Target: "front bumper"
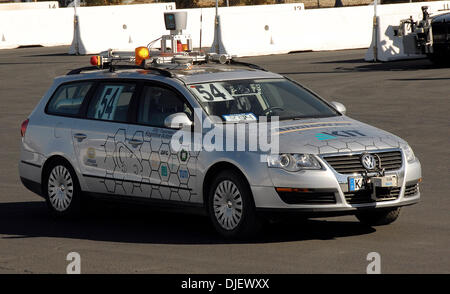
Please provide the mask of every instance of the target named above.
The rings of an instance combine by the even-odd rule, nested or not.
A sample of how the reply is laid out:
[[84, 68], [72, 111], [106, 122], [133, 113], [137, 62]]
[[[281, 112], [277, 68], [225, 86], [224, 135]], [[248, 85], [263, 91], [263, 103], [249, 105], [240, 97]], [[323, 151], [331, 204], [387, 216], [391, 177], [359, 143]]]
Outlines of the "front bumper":
[[[398, 185], [395, 199], [390, 198], [374, 201], [355, 203], [350, 200], [348, 190], [347, 175], [338, 174], [324, 162], [323, 165], [327, 167], [323, 170], [314, 171], [288, 172], [281, 169], [273, 168], [269, 168], [269, 174], [273, 183], [272, 187], [252, 185], [251, 187], [254, 197], [256, 209], [261, 211], [270, 210], [278, 210], [309, 213], [316, 214], [350, 214], [363, 209], [385, 209], [415, 204], [420, 201], [420, 191], [418, 185], [421, 179], [421, 167], [420, 163], [417, 159], [411, 163], [404, 163], [400, 170], [387, 172], [386, 175], [397, 175], [398, 179]], [[329, 194], [334, 195], [334, 201], [318, 201], [310, 203], [293, 204], [280, 196], [274, 187], [287, 187], [305, 189], [309, 189], [313, 191], [318, 191], [317, 195], [321, 195], [325, 194], [329, 199]]]

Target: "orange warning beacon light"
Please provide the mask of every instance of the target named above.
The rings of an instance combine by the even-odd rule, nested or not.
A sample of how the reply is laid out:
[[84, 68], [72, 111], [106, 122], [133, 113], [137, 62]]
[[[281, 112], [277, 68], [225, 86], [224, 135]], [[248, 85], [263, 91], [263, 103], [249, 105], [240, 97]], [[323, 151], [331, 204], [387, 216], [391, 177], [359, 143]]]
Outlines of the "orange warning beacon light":
[[139, 47], [135, 48], [135, 64], [139, 66], [142, 65], [143, 60], [151, 58], [150, 57], [149, 50], [147, 47], [143, 46], [141, 47]]

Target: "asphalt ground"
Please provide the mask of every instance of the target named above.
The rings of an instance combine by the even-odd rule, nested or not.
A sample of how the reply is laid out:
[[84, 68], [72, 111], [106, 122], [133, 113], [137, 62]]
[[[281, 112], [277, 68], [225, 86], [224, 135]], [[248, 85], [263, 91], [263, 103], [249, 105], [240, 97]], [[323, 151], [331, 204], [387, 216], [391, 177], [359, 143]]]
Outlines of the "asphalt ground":
[[450, 273], [450, 187], [449, 174], [450, 144], [450, 69], [433, 66], [428, 60], [415, 60], [386, 63], [368, 63], [363, 61], [365, 50], [353, 50], [329, 52], [311, 52], [248, 58], [244, 59], [295, 79], [330, 101], [338, 101], [346, 104], [349, 116], [391, 132], [407, 140], [421, 160], [424, 180], [421, 185], [422, 199], [419, 204], [404, 208], [399, 219], [391, 225], [382, 227], [365, 227], [352, 216], [335, 218], [283, 222], [268, 226], [261, 237], [251, 241], [239, 242], [225, 240], [218, 236], [206, 217], [151, 211], [143, 207], [105, 203], [96, 203], [82, 219], [58, 221], [49, 216], [44, 201], [23, 187], [18, 176], [20, 125], [52, 83], [53, 77], [64, 74], [71, 69], [88, 65], [89, 56], [67, 56], [68, 47], [26, 48], [0, 51], [0, 273], [66, 273], [67, 253], [74, 251], [81, 255], [81, 272], [86, 273], [365, 273], [368, 262], [366, 258], [369, 252], [378, 252], [381, 257], [381, 273]]

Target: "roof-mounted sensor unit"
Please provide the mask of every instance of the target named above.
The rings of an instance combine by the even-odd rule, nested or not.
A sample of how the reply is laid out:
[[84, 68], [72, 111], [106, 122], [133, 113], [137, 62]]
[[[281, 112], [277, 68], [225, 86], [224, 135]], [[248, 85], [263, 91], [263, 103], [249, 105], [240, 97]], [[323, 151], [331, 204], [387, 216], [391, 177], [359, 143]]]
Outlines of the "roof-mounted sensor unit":
[[185, 11], [177, 12], [165, 12], [164, 15], [165, 26], [167, 30], [174, 31], [178, 31], [176, 32], [181, 33], [181, 31], [186, 29], [187, 21], [187, 12]]

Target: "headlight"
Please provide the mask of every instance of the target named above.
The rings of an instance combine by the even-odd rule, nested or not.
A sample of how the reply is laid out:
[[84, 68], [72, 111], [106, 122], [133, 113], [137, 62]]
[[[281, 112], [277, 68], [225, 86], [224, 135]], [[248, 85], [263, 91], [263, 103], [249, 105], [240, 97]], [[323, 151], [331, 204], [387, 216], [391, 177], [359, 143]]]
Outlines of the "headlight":
[[322, 168], [320, 164], [315, 157], [309, 154], [280, 154], [278, 155], [269, 155], [267, 158], [268, 167], [277, 168], [282, 168], [288, 171], [296, 171], [308, 169], [309, 170], [314, 169], [312, 170], [317, 170]]
[[408, 162], [411, 162], [415, 160], [415, 156], [413, 151], [411, 147], [409, 145], [405, 145], [407, 146], [404, 146], [403, 150], [405, 154], [405, 156]]

